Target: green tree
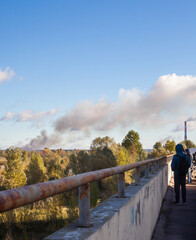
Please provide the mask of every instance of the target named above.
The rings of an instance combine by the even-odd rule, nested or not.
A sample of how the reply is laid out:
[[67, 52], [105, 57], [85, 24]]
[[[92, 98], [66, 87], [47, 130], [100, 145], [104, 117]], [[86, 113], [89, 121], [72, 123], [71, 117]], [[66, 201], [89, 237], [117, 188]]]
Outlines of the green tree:
[[5, 150], [0, 150], [0, 157], [6, 157], [6, 153]]
[[21, 150], [17, 147], [11, 147], [6, 150], [7, 165], [4, 173], [5, 181], [4, 180], [4, 185], [6, 189], [10, 189], [20, 187], [26, 185], [27, 177], [26, 179], [26, 174], [24, 173], [22, 161], [22, 154]]
[[142, 146], [142, 145], [139, 140], [140, 140], [139, 134], [136, 132], [132, 130], [130, 131], [129, 131], [127, 135], [125, 137], [122, 142], [122, 146], [126, 148], [132, 155], [135, 160], [135, 161], [139, 159], [140, 160], [141, 160]]
[[153, 146], [153, 148], [157, 150], [158, 151], [162, 149], [163, 147], [162, 143], [160, 142], [156, 142]]
[[91, 152], [91, 156], [90, 156], [92, 163], [92, 169], [93, 171], [96, 170], [117, 166], [117, 162], [115, 157], [113, 153], [109, 148], [105, 146], [103, 149], [101, 149], [99, 148]]
[[188, 149], [191, 148], [196, 148], [195, 142], [194, 144], [191, 140], [185, 140], [180, 143], [184, 146], [185, 150], [187, 147]]
[[143, 160], [147, 159], [148, 154], [147, 151], [146, 151], [142, 149], [140, 155], [141, 160]]
[[172, 141], [169, 140], [165, 143], [164, 148], [170, 153], [175, 152], [175, 148], [176, 144], [174, 140]]
[[156, 142], [153, 146], [153, 151], [150, 153], [149, 153], [148, 157], [151, 158], [156, 158], [158, 157], [167, 155], [167, 151], [163, 146], [161, 142]]
[[50, 180], [58, 179], [64, 177], [64, 170], [62, 164], [62, 159], [61, 157], [57, 155], [54, 159], [49, 161], [47, 165], [47, 171], [49, 179]]
[[48, 148], [44, 148], [43, 151], [41, 151], [39, 152], [41, 157], [43, 158], [45, 166], [47, 166], [51, 160], [54, 160], [58, 155], [54, 152], [52, 151]]
[[29, 160], [28, 155], [28, 151], [24, 151], [26, 150], [22, 151], [22, 160], [27, 163], [28, 163]]
[[31, 160], [29, 166], [29, 168], [27, 172], [28, 184], [33, 184], [42, 182], [46, 180], [47, 179], [46, 174], [47, 170], [45, 166], [44, 167], [44, 162], [42, 158], [39, 154], [39, 153], [34, 152], [31, 156]]
[[116, 156], [117, 163], [119, 166], [124, 165], [131, 163], [128, 150], [124, 147], [120, 146], [118, 150], [118, 152], [116, 152], [115, 158]]
[[112, 145], [116, 144], [113, 138], [111, 138], [107, 136], [102, 138], [100, 137], [98, 137], [93, 140], [90, 147], [91, 150], [104, 149], [102, 148], [106, 147], [110, 149], [111, 149]]
[[84, 150], [82, 150], [77, 153], [73, 153], [70, 157], [69, 164], [67, 166], [66, 171], [67, 175], [74, 175], [82, 173], [91, 171], [92, 169], [90, 157], [88, 152]]
[[123, 146], [127, 149], [129, 150], [137, 148], [136, 149], [138, 153], [141, 151], [142, 147], [142, 145], [139, 140], [140, 140], [139, 134], [136, 132], [132, 130], [130, 131], [129, 131], [127, 135], [125, 137], [122, 142], [122, 146]]
[[[133, 163], [135, 162], [135, 160], [128, 150], [124, 147], [123, 146], [119, 146], [118, 151], [119, 152], [116, 152], [115, 156], [117, 161], [117, 165], [120, 166]], [[132, 171], [129, 171], [125, 172], [125, 182], [130, 184], [132, 182], [133, 174], [134, 176], [134, 171], [130, 170]]]

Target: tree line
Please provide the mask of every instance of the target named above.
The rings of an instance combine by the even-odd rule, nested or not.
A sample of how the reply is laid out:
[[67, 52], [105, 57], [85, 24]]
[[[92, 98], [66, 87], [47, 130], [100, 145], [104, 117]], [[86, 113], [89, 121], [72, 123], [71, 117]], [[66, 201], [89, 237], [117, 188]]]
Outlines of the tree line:
[[[121, 144], [117, 144], [114, 139], [107, 136], [102, 138], [98, 137], [93, 140], [89, 150], [78, 150], [66, 151], [62, 149], [51, 150], [46, 148], [42, 151], [26, 151], [16, 147], [11, 147], [5, 150], [0, 150], [0, 157], [7, 159], [5, 168], [0, 174], [0, 191], [52, 180], [87, 172], [132, 163], [150, 158], [154, 158], [165, 155], [170, 154], [174, 152], [176, 143], [168, 140], [164, 146], [159, 142], [154, 144], [152, 152], [148, 153], [144, 150], [140, 141], [139, 134], [131, 129], [123, 139]], [[41, 239], [72, 221], [78, 216], [78, 193], [75, 189], [54, 197], [48, 198], [33, 204], [10, 211], [6, 213], [0, 214], [0, 239]], [[95, 206], [106, 199], [117, 191], [117, 177], [113, 176], [96, 182], [91, 183], [91, 207]], [[132, 183], [134, 176], [134, 170], [126, 172], [125, 178], [127, 184]], [[188, 144], [195, 147], [194, 143], [188, 140], [183, 145]]]

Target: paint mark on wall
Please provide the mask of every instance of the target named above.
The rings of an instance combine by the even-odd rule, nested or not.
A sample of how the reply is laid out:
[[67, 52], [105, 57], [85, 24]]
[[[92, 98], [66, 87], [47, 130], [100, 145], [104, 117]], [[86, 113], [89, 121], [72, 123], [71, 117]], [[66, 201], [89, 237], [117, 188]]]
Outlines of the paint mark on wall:
[[135, 217], [136, 227], [139, 223], [140, 226], [141, 222], [141, 217], [140, 204], [140, 200], [137, 204], [137, 207], [135, 213]]
[[148, 199], [149, 195], [149, 186], [148, 186], [145, 188], [144, 199]]
[[134, 223], [134, 207], [132, 207], [131, 212], [131, 220], [130, 218], [131, 222], [132, 226]]

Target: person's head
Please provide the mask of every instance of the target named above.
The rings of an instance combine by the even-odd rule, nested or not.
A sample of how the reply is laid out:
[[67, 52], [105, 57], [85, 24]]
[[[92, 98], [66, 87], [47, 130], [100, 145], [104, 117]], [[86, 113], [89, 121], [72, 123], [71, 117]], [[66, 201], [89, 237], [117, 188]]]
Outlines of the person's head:
[[185, 153], [187, 154], [191, 154], [190, 153], [189, 149], [185, 149]]
[[176, 152], [177, 153], [184, 152], [184, 149], [182, 144], [177, 144], [175, 148]]

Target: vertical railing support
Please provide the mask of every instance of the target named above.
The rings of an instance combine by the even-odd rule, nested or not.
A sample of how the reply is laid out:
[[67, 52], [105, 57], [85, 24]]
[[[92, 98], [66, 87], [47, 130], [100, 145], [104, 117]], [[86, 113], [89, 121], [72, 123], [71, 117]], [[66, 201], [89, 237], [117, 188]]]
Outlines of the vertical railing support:
[[155, 171], [158, 171], [159, 167], [159, 162], [157, 160], [155, 163]]
[[148, 164], [146, 164], [145, 167], [145, 178], [149, 178], [149, 169], [150, 165]]
[[160, 167], [162, 168], [164, 166], [163, 161], [163, 159], [161, 159], [160, 162]]
[[125, 173], [123, 172], [119, 174], [118, 175], [118, 197], [120, 198], [124, 198], [125, 196]]
[[161, 166], [161, 160], [158, 160], [158, 167], [160, 170]]
[[153, 162], [151, 165], [151, 173], [154, 174], [155, 172], [155, 166]]
[[89, 227], [93, 225], [90, 222], [90, 183], [88, 183], [79, 187], [79, 227]]
[[166, 158], [163, 157], [161, 161], [162, 162], [162, 166], [163, 168], [166, 163]]
[[167, 163], [167, 157], [165, 155], [164, 159], [165, 161], [164, 162], [166, 166]]
[[137, 167], [135, 173], [135, 181], [136, 185], [140, 185], [140, 167]]

